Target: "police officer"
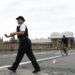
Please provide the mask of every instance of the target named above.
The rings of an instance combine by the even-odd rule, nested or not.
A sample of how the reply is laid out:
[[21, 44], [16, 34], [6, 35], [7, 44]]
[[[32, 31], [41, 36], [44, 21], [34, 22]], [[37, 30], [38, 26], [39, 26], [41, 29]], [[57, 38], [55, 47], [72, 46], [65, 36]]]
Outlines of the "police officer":
[[10, 33], [10, 35], [8, 36], [9, 35], [5, 34], [6, 37], [11, 37], [15, 35], [17, 35], [17, 36], [19, 40], [19, 46], [18, 51], [15, 62], [13, 64], [11, 67], [8, 67], [8, 70], [10, 70], [14, 72], [16, 72], [17, 69], [19, 64], [21, 61], [25, 53], [26, 53], [27, 56], [30, 60], [34, 68], [33, 74], [34, 73], [36, 73], [40, 71], [40, 68], [33, 53], [32, 50], [32, 46], [31, 41], [28, 37], [28, 30], [26, 25], [24, 24], [25, 20], [23, 16], [20, 16], [16, 18], [17, 22], [18, 22], [18, 26], [17, 27], [16, 32]]

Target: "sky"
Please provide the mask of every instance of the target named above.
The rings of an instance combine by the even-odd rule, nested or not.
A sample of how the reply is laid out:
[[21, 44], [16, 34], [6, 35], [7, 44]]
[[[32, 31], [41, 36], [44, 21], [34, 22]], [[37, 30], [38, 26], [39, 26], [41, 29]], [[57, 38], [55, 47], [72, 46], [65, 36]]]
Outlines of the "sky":
[[12, 32], [16, 31], [17, 21], [16, 22], [16, 17], [20, 15], [24, 16], [26, 20], [25, 24], [28, 26], [29, 32], [29, 36], [31, 39], [40, 38], [47, 38], [51, 36], [49, 35], [53, 32], [62, 32], [69, 31], [74, 33], [75, 35], [75, 0], [0, 0], [0, 35], [2, 36], [3, 34]]

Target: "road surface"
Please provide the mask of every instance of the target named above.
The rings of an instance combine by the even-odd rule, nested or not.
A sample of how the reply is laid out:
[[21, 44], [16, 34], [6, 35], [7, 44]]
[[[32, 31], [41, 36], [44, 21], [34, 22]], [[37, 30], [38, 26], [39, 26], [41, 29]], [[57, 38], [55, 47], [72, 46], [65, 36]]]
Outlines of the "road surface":
[[[72, 50], [71, 55], [67, 56], [64, 56], [62, 57], [59, 51], [46, 51], [48, 52], [43, 52], [39, 53], [41, 52], [37, 53], [34, 53], [41, 68], [41, 72], [36, 75], [75, 75], [75, 51], [73, 51]], [[1, 54], [0, 52], [0, 75], [35, 75], [33, 74], [32, 74], [33, 68], [29, 60], [26, 56], [26, 54], [24, 57], [19, 67], [18, 68], [17, 72], [15, 74], [9, 71], [8, 71], [6, 67], [10, 66], [14, 62], [16, 55], [16, 53], [14, 53], [10, 54], [12, 53], [5, 54]]]

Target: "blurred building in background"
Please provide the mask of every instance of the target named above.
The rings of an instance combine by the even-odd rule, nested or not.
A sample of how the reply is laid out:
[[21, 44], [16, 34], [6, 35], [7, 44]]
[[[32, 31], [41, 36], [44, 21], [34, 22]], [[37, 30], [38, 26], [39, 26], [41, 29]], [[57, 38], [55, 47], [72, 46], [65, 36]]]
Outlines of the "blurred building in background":
[[[62, 47], [61, 42], [63, 35], [65, 35], [68, 39], [68, 48], [75, 48], [74, 36], [72, 32], [65, 32], [61, 33], [57, 32], [53, 32], [50, 37], [49, 37], [45, 39], [45, 38], [38, 39], [34, 39], [30, 40], [32, 41], [32, 49], [37, 51], [40, 50], [40, 51], [43, 50], [43, 51], [46, 50], [44, 51], [49, 50], [61, 49], [61, 45]], [[10, 39], [11, 40], [3, 42], [3, 40], [4, 39], [0, 38], [0, 51], [4, 51], [2, 50], [8, 51], [12, 51], [17, 50], [18, 46], [19, 43], [17, 42], [19, 42], [17, 38], [16, 40], [15, 37], [14, 37], [10, 38]]]
[[51, 35], [51, 39], [52, 47], [57, 49], [60, 48], [61, 48], [61, 41], [64, 34], [68, 39], [68, 48], [72, 48], [74, 45], [74, 39], [73, 32], [62, 32], [64, 33], [53, 32]]
[[32, 42], [32, 49], [35, 50], [50, 50], [51, 46], [51, 39], [46, 39], [43, 38], [39, 39], [35, 39], [31, 40]]

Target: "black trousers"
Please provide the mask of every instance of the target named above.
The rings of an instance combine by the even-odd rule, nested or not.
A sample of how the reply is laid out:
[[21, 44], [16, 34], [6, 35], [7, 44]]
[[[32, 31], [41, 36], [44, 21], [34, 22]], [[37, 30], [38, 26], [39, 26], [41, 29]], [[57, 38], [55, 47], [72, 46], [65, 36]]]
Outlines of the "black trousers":
[[40, 70], [39, 64], [38, 64], [34, 55], [32, 51], [32, 49], [31, 44], [32, 46], [30, 39], [23, 39], [22, 41], [21, 39], [19, 46], [18, 51], [15, 62], [13, 63], [12, 68], [15, 70], [18, 68], [19, 64], [21, 61], [24, 55], [25, 54], [26, 54], [28, 58], [29, 58], [35, 70]]

